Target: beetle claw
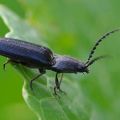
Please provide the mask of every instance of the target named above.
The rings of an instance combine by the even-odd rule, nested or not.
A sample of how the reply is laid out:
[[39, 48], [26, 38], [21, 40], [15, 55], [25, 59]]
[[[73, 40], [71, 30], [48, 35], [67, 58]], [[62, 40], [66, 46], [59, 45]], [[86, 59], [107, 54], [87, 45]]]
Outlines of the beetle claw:
[[55, 85], [54, 90], [54, 91], [53, 95], [57, 96], [60, 100], [60, 97], [57, 93], [57, 87]]
[[62, 94], [66, 95], [66, 92], [60, 89], [59, 88], [59, 92], [64, 93]]

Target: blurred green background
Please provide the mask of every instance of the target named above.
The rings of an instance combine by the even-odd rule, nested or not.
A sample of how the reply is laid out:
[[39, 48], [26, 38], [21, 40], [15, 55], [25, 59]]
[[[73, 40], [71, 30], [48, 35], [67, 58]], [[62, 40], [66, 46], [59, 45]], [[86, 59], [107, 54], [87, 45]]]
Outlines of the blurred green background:
[[[5, 5], [17, 14], [23, 19], [31, 24], [35, 29], [39, 31], [43, 39], [48, 44], [51, 49], [60, 54], [67, 54], [82, 60], [86, 60], [90, 49], [95, 41], [97, 39], [106, 32], [114, 29], [120, 27], [120, 1], [118, 0], [71, 0], [10, 0], [0, 0], [0, 4]], [[120, 58], [120, 33], [116, 33], [103, 42], [103, 44], [97, 50], [96, 55], [108, 54], [112, 57], [99, 62], [91, 67], [91, 71], [89, 75], [85, 76], [67, 75], [75, 80], [79, 80], [80, 82], [83, 93], [90, 102], [93, 107], [94, 108], [92, 112], [94, 113], [91, 120], [105, 120], [109, 117], [115, 120], [119, 120], [120, 114], [120, 62], [119, 64]], [[6, 72], [3, 70], [2, 66], [6, 59], [5, 57], [0, 57], [0, 116], [0, 120], [37, 120], [37, 117], [29, 109], [25, 103], [22, 97], [22, 89], [23, 81], [21, 76], [8, 64]], [[0, 36], [3, 37], [8, 30], [1, 18], [0, 19]]]

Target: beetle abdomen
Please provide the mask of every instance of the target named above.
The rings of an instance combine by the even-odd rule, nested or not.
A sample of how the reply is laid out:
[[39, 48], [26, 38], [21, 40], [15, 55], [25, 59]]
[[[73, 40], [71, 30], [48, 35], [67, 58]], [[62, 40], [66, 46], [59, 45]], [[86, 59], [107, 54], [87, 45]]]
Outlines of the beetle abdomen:
[[44, 65], [48, 66], [52, 65], [53, 55], [52, 51], [49, 49], [45, 47], [37, 45], [27, 42], [22, 41], [20, 40], [9, 38], [3, 38], [1, 39], [0, 40], [0, 55], [2, 55], [11, 59], [15, 59], [14, 60], [26, 63], [29, 62], [33, 64], [40, 65]]

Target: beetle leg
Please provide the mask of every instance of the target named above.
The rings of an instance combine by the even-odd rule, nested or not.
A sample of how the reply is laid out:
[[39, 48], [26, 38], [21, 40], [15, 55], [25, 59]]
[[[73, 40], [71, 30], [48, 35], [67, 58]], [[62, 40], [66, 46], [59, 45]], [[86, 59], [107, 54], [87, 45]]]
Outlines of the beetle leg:
[[60, 89], [61, 81], [62, 83], [63, 73], [61, 75], [60, 82], [58, 79], [58, 74], [60, 73], [56, 73], [55, 81], [55, 85], [54, 90], [55, 95], [57, 95], [57, 89], [61, 92], [65, 94], [65, 92]]
[[59, 89], [62, 81], [63, 75], [63, 74], [62, 72], [61, 77], [59, 83]]
[[7, 60], [3, 65], [3, 69], [6, 70], [6, 65], [11, 62], [11, 59], [7, 59]]
[[34, 81], [42, 75], [42, 73], [40, 73], [40, 74], [34, 77], [30, 82], [30, 87], [32, 91], [33, 89], [32, 85], [33, 81]]
[[39, 74], [33, 78], [30, 82], [30, 87], [32, 91], [33, 89], [32, 85], [33, 81], [34, 81], [38, 78], [44, 74], [45, 74], [45, 71], [43, 69], [39, 69], [40, 74]]
[[58, 88], [60, 92], [65, 93], [63, 94], [67, 94], [62, 90], [61, 90], [60, 86], [63, 78], [63, 74], [62, 72], [61, 77], [59, 83], [59, 88]]
[[63, 76], [63, 72], [61, 75], [61, 77], [59, 83], [59, 85], [58, 90], [63, 93], [66, 94], [63, 90], [62, 91], [60, 87], [62, 80]]
[[54, 90], [54, 94], [57, 95], [57, 90], [59, 87], [58, 74], [59, 73], [56, 73], [55, 82]]
[[55, 87], [54, 85], [54, 94], [57, 95], [57, 90], [56, 92], [57, 88], [56, 85]]

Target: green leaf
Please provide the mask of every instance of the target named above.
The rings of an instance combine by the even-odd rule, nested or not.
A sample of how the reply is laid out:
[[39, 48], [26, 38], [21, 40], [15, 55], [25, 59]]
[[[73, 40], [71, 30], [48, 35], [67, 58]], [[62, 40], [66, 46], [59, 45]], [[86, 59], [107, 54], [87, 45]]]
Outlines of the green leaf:
[[[46, 120], [73, 120], [73, 119], [77, 120], [81, 119], [82, 120], [88, 120], [91, 114], [90, 109], [91, 109], [89, 104], [84, 98], [77, 82], [73, 83], [69, 80], [66, 78], [64, 78], [64, 82], [62, 84], [62, 89], [68, 94], [66, 95], [59, 93], [60, 99], [57, 95], [56, 98], [53, 94], [54, 80], [54, 75], [52, 78], [47, 76], [48, 75], [44, 75], [44, 77], [41, 77], [33, 83], [33, 92], [30, 88], [30, 81], [34, 76], [38, 74], [38, 70], [32, 70], [21, 65], [19, 65], [12, 63], [12, 64], [21, 74], [24, 78], [23, 95], [25, 101], [30, 108], [35, 112], [39, 119]], [[20, 18], [14, 13], [7, 8], [3, 6], [0, 6], [0, 15], [9, 29], [11, 31], [10, 32], [6, 34], [6, 37], [16, 38], [28, 41], [33, 43], [45, 45], [45, 43], [37, 31], [33, 28], [25, 21]]]
[[[33, 85], [34, 91], [31, 91], [29, 83], [32, 78], [38, 74], [38, 70], [32, 70], [23, 66], [14, 64], [13, 65], [20, 74], [24, 77], [23, 96], [28, 106], [35, 112], [39, 119], [44, 120], [109, 120], [119, 120], [120, 116], [120, 76], [119, 72], [120, 70], [119, 62], [120, 60], [120, 53], [119, 48], [120, 42], [119, 37], [119, 32], [112, 36], [101, 45], [99, 49], [96, 50], [97, 55], [102, 54], [108, 54], [113, 57], [109, 60], [105, 60], [91, 67], [92, 68], [90, 74], [83, 77], [80, 75], [73, 75], [69, 74], [69, 76], [63, 78], [62, 89], [68, 94], [66, 95], [59, 93], [60, 98], [53, 96], [54, 76], [51, 71], [49, 75], [49, 71], [39, 79], [35, 81]], [[8, 9], [2, 6], [0, 8], [0, 15], [9, 29], [11, 31], [5, 36], [10, 37], [17, 38], [28, 41], [30, 42], [47, 46], [51, 46], [50, 49], [54, 49], [55, 53], [70, 54], [79, 58], [86, 58], [90, 49], [95, 41], [100, 36], [105, 32], [112, 30], [116, 27], [119, 27], [119, 7], [120, 1], [106, 0], [97, 1], [83, 0], [52, 0], [48, 1], [44, 0], [19, 0], [23, 6], [24, 11], [25, 9], [26, 18], [22, 19]]]

